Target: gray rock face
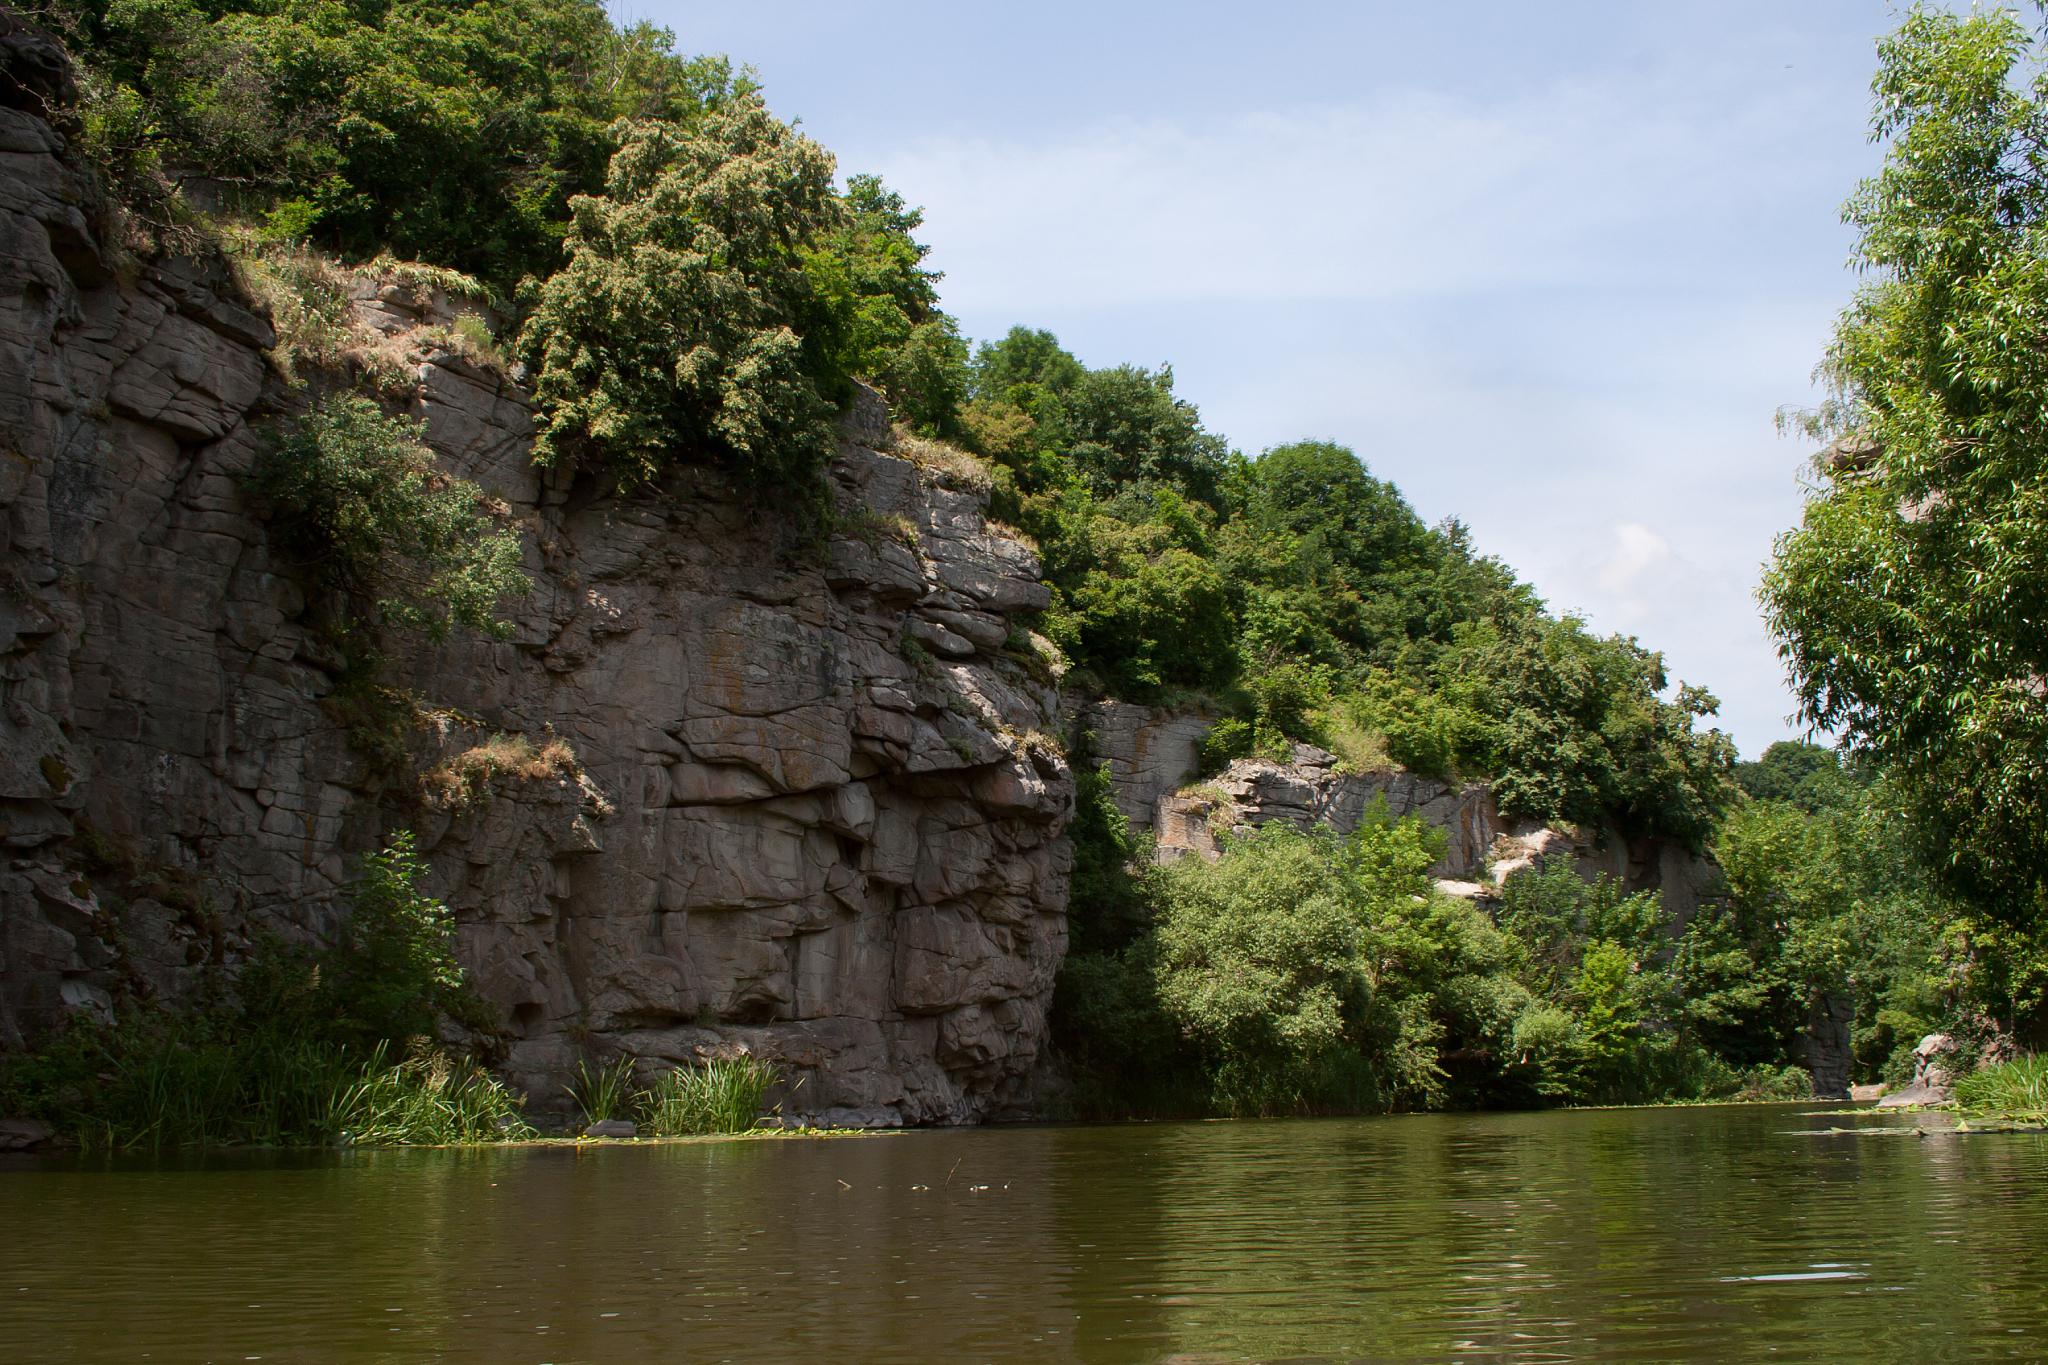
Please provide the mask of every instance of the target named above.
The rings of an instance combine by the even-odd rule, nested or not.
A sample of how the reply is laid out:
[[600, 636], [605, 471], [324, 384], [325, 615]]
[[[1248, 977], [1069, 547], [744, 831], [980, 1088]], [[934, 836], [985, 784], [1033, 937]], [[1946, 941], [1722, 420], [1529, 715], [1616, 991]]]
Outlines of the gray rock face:
[[[809, 539], [775, 508], [748, 502], [700, 468], [627, 503], [530, 466], [531, 413], [517, 385], [420, 339], [412, 405], [444, 467], [484, 486], [522, 527], [535, 592], [509, 608], [514, 636], [393, 650], [391, 677], [435, 716], [407, 737], [421, 770], [507, 735], [566, 742], [574, 760], [491, 777], [481, 797], [439, 801], [367, 764], [334, 697], [337, 660], [242, 488], [268, 417], [296, 401], [263, 356], [272, 336], [217, 261], [163, 261], [117, 275], [102, 254], [60, 136], [31, 114], [0, 106], [0, 821], [0, 1048], [76, 1010], [189, 991], [200, 963], [233, 962], [259, 927], [306, 938], [333, 931], [350, 862], [400, 823], [417, 828], [435, 892], [457, 911], [460, 958], [509, 1026], [503, 1070], [545, 1105], [587, 1047], [637, 1053], [644, 1069], [738, 1046], [784, 1064], [783, 1114], [890, 1124], [976, 1121], [1021, 1101], [1064, 943], [1071, 780], [1055, 745], [1059, 704], [1041, 669], [1008, 653], [1012, 616], [1047, 601], [1033, 553], [987, 528], [982, 495], [947, 486], [886, 451], [888, 423], [865, 401], [831, 475], [840, 531]], [[446, 301], [368, 288], [356, 305], [396, 346], [446, 315]]]
[[1480, 872], [1497, 836], [1506, 829], [1483, 782], [1454, 786], [1405, 772], [1353, 773], [1339, 771], [1335, 755], [1306, 744], [1296, 744], [1288, 765], [1261, 758], [1235, 760], [1219, 777], [1168, 796], [1159, 802], [1156, 831], [1159, 856], [1168, 861], [1192, 852], [1215, 857], [1218, 835], [1233, 829], [1248, 829], [1278, 821], [1303, 829], [1319, 823], [1347, 833], [1358, 828], [1368, 810], [1383, 798], [1392, 817], [1415, 816], [1441, 829], [1448, 839], [1445, 855], [1432, 870], [1434, 877], [1449, 878]]
[[1580, 876], [1612, 876], [1630, 891], [1658, 890], [1677, 928], [1682, 928], [1704, 898], [1717, 893], [1720, 873], [1711, 861], [1657, 839], [1629, 841], [1611, 832], [1589, 834], [1504, 820], [1486, 783], [1450, 784], [1406, 772], [1351, 773], [1340, 770], [1334, 754], [1298, 743], [1286, 765], [1263, 759], [1236, 760], [1219, 776], [1159, 798], [1154, 831], [1158, 857], [1165, 862], [1191, 853], [1215, 858], [1220, 836], [1279, 821], [1304, 829], [1322, 823], [1344, 834], [1358, 828], [1367, 810], [1383, 799], [1390, 816], [1419, 818], [1444, 832], [1447, 852], [1431, 870], [1441, 891], [1467, 899], [1490, 900], [1507, 879], [1557, 858], [1568, 858]]
[[1156, 828], [1162, 802], [1192, 779], [1198, 769], [1201, 744], [1216, 719], [1203, 711], [1162, 709], [1112, 700], [1068, 698], [1069, 726], [1088, 735], [1095, 759], [1108, 764], [1112, 796], [1121, 813], [1136, 832]]
[[1808, 1068], [1812, 1072], [1814, 1093], [1819, 1099], [1846, 1099], [1851, 1097], [1850, 1079], [1854, 1063], [1852, 1037], [1855, 1009], [1854, 998], [1829, 994], [1818, 998], [1812, 1005], [1804, 1041]]
[[0, 1120], [0, 1152], [22, 1152], [33, 1151], [48, 1144], [54, 1138], [54, 1131], [48, 1124], [31, 1119]]

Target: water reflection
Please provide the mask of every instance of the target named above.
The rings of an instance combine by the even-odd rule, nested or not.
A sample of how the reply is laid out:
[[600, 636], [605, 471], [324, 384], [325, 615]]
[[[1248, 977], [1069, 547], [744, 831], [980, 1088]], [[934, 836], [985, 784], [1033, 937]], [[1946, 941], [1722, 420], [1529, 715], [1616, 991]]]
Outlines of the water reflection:
[[2033, 1136], [1814, 1136], [1842, 1120], [1785, 1109], [1707, 1109], [996, 1131], [634, 1148], [388, 1153], [170, 1163], [17, 1163], [0, 1179], [0, 1358], [92, 1360], [547, 1361], [868, 1359], [1089, 1361], [1477, 1358], [1522, 1360], [1766, 1355], [1923, 1360], [2036, 1357], [2048, 1325], [2048, 1140]]

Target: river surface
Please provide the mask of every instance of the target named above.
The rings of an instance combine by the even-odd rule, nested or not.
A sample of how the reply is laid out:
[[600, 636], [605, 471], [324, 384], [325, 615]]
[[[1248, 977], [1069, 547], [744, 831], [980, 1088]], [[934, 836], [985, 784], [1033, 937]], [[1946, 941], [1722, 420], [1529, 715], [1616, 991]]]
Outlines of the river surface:
[[[1903, 1362], [2048, 1356], [2048, 1136], [1911, 1134], [1914, 1118], [1835, 1115], [1794, 1106], [987, 1130], [637, 1146], [233, 1155], [181, 1161], [23, 1159], [0, 1167], [0, 1361], [331, 1361], [335, 1362], [1006, 1361], [1869, 1359]], [[1828, 1135], [1832, 1125], [1891, 1128], [1884, 1134]]]

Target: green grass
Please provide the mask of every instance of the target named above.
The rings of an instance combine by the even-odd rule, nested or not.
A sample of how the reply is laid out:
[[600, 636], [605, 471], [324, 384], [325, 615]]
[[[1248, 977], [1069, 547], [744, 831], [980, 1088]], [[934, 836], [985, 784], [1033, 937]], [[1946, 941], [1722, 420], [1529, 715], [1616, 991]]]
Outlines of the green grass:
[[586, 1061], [579, 1060], [576, 1076], [565, 1088], [576, 1104], [586, 1125], [626, 1117], [633, 1096], [632, 1087], [634, 1060], [629, 1056], [622, 1056], [593, 1070]]
[[1953, 1087], [1955, 1102], [1964, 1113], [1975, 1118], [2024, 1123], [2048, 1123], [2048, 1055], [2027, 1055], [1959, 1077]]
[[204, 1028], [169, 1026], [120, 1032], [82, 1028], [45, 1054], [15, 1060], [0, 1086], [0, 1108], [44, 1118], [87, 1151], [145, 1151], [249, 1145], [274, 1146], [457, 1144], [530, 1137], [517, 1097], [481, 1067], [421, 1043], [399, 1061], [381, 1044], [367, 1054], [332, 1042], [277, 1034], [248, 1034], [231, 1041]]
[[534, 1129], [522, 1118], [520, 1099], [481, 1066], [428, 1047], [418, 1047], [403, 1060], [393, 1065], [380, 1045], [363, 1066], [357, 1079], [337, 1094], [331, 1123], [338, 1140], [355, 1146], [452, 1145], [517, 1140], [532, 1137]]
[[745, 1054], [713, 1059], [665, 1072], [637, 1096], [642, 1125], [649, 1136], [663, 1137], [746, 1132], [757, 1126], [764, 1094], [781, 1078], [775, 1066]]
[[202, 1026], [168, 1026], [118, 1031], [101, 1026], [81, 1026], [62, 1035], [44, 1052], [10, 1058], [0, 1077], [0, 1109], [40, 1117], [86, 1150], [125, 1151], [237, 1145], [318, 1145], [334, 1140], [330, 1124], [334, 1094], [356, 1076], [360, 1062], [335, 1044], [277, 1034], [253, 1034], [231, 1041]]

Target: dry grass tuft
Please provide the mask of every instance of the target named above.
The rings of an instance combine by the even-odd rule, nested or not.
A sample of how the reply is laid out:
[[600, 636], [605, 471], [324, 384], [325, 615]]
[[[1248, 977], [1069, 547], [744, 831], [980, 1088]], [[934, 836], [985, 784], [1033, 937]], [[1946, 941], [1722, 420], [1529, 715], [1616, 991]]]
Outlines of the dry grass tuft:
[[268, 307], [278, 340], [270, 355], [286, 378], [297, 381], [307, 369], [358, 373], [375, 388], [402, 396], [416, 387], [421, 353], [438, 346], [500, 374], [509, 367], [484, 316], [464, 312], [451, 324], [390, 334], [362, 322], [356, 314], [351, 298], [365, 282], [397, 287], [417, 309], [432, 307], [437, 292], [452, 299], [487, 300], [489, 291], [473, 277], [441, 267], [384, 256], [354, 268], [301, 245], [263, 242], [250, 233], [228, 231], [223, 239], [250, 295]]
[[915, 465], [925, 475], [941, 486], [985, 496], [993, 489], [993, 473], [989, 466], [977, 456], [942, 442], [919, 436], [901, 423], [893, 428], [892, 452]]
[[1345, 716], [1330, 719], [1327, 729], [1327, 748], [1339, 758], [1339, 772], [1359, 775], [1399, 771], [1402, 766], [1391, 757], [1388, 739], [1384, 733]]
[[551, 736], [539, 747], [525, 736], [501, 733], [428, 769], [419, 777], [422, 796], [430, 806], [447, 810], [462, 810], [489, 798], [494, 780], [502, 775], [518, 782], [536, 782], [560, 775], [584, 782], [573, 749], [565, 740]]

